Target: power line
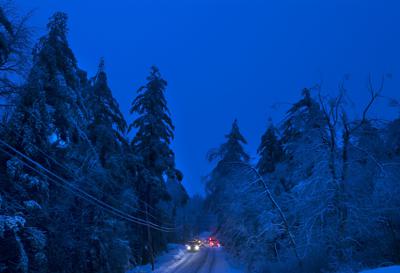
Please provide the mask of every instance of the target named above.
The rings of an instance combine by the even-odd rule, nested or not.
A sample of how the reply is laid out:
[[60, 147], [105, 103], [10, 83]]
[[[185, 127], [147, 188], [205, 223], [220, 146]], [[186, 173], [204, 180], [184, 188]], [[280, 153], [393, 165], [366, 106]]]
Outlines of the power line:
[[[140, 225], [144, 225], [157, 230], [165, 232], [171, 232], [177, 229], [175, 228], [170, 228], [158, 225], [150, 221], [139, 218], [128, 214], [102, 201], [91, 195], [79, 188], [71, 184], [67, 181], [56, 174], [50, 171], [40, 164], [19, 151], [4, 141], [0, 139], [0, 143], [2, 144], [38, 168], [43, 171], [38, 170], [22, 160], [20, 158], [16, 157], [21, 163], [33, 171], [47, 178], [51, 181], [64, 188], [70, 191], [74, 194], [80, 197], [94, 205], [98, 206], [107, 211], [124, 219]], [[3, 152], [13, 157], [14, 155], [4, 149], [0, 147]], [[51, 178], [48, 174], [49, 174], [57, 179], [52, 178]], [[57, 181], [56, 179], [61, 180]]]
[[[112, 214], [129, 221], [140, 225], [144, 225], [157, 230], [165, 232], [171, 232], [172, 229], [162, 227], [151, 222], [143, 220], [125, 213], [111, 206], [83, 191], [78, 188], [74, 187], [73, 185], [60, 183], [60, 182], [52, 178], [28, 164], [19, 158], [16, 159], [30, 169], [38, 174], [43, 176], [50, 181], [55, 183], [60, 186], [70, 191], [74, 194], [83, 199], [94, 205], [98, 206]], [[2, 151], [10, 156], [14, 156], [12, 154], [0, 147]]]
[[[75, 173], [73, 171], [60, 163], [55, 159], [46, 153], [34, 144], [32, 144], [33, 147], [38, 150], [41, 154], [55, 163], [55, 164], [68, 171], [68, 169], [71, 173]], [[155, 208], [150, 205], [144, 201], [138, 198], [137, 199], [138, 201], [144, 204], [149, 208], [153, 210], [154, 212], [164, 214], [167, 218], [171, 217], [161, 210]], [[159, 220], [152, 214], [147, 211], [146, 212], [138, 208], [133, 207], [128, 204], [125, 204], [129, 207], [137, 211], [148, 214], [152, 219], [160, 222], [161, 224], [161, 221]], [[25, 110], [23, 111], [32, 117], [38, 122], [44, 126], [47, 126], [44, 122], [33, 113]], [[19, 137], [23, 138], [23, 136], [17, 132], [13, 131], [13, 133], [17, 134]], [[4, 124], [1, 124], [4, 128], [10, 132], [11, 130], [7, 128]], [[85, 136], [84, 140], [88, 142], [89, 146], [91, 144], [87, 138]], [[92, 151], [95, 156], [97, 156], [96, 152], [92, 147]], [[112, 200], [117, 201], [111, 196], [107, 196]], [[167, 225], [174, 226], [174, 224], [168, 223], [167, 224]], [[106, 194], [100, 190], [103, 194], [104, 195]], [[72, 175], [76, 178], [75, 174]]]
[[[67, 167], [64, 165], [60, 163], [55, 159], [46, 153], [36, 145], [32, 143], [32, 146], [44, 156], [54, 162], [54, 163], [68, 172], [71, 172], [74, 177], [76, 178], [76, 176], [71, 168]], [[147, 211], [144, 211], [138, 208], [132, 206], [128, 204], [124, 204], [134, 210], [143, 213], [147, 214], [154, 220], [160, 223], [160, 225], [169, 226], [172, 228], [175, 227], [174, 224], [170, 223], [162, 223], [162, 221], [158, 220], [156, 216]], [[167, 218], [171, 217], [162, 211], [156, 209], [144, 201], [138, 198], [136, 200], [144, 204], [150, 208], [157, 213], [160, 212], [166, 216]], [[110, 195], [106, 196], [116, 203], [120, 203], [120, 202]], [[42, 121], [38, 120], [38, 118], [33, 115], [33, 113], [27, 113], [32, 115], [33, 118], [39, 122], [43, 123]], [[14, 131], [12, 132], [16, 134], [20, 137], [23, 138], [23, 137], [20, 133]], [[10, 131], [4, 124], [0, 124], [3, 128], [8, 129], [9, 133]], [[106, 195], [102, 190], [98, 189], [103, 195]], [[93, 181], [91, 184], [94, 185]], [[119, 189], [122, 190], [121, 186]], [[137, 196], [132, 196], [135, 197]]]

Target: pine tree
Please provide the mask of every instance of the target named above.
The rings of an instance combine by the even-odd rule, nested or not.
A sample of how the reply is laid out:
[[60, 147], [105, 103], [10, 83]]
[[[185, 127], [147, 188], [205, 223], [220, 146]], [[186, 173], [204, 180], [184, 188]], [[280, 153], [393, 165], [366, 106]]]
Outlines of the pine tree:
[[[142, 211], [148, 212], [149, 206], [155, 207], [161, 200], [168, 201], [170, 197], [167, 191], [164, 176], [171, 178], [181, 178], [182, 174], [175, 168], [175, 158], [174, 153], [169, 146], [174, 136], [173, 133], [174, 128], [164, 94], [166, 89], [167, 83], [162, 77], [157, 67], [152, 66], [146, 84], [138, 89], [138, 94], [132, 104], [130, 112], [138, 115], [137, 117], [129, 127], [129, 130], [136, 129], [136, 134], [131, 143], [131, 147], [135, 154], [141, 158], [143, 168], [139, 175], [140, 177], [136, 186], [136, 190], [140, 199], [146, 202], [141, 206]], [[143, 246], [146, 245], [142, 250], [142, 263], [151, 262], [154, 266], [154, 254], [165, 248], [166, 244], [166, 236], [158, 232], [154, 232], [148, 228], [142, 230]], [[140, 217], [148, 218], [147, 212]], [[161, 213], [157, 215], [161, 220]]]
[[[81, 137], [82, 130], [85, 126], [83, 101], [80, 87], [85, 83], [85, 73], [77, 67], [77, 62], [68, 44], [67, 37], [67, 15], [63, 13], [55, 13], [50, 19], [48, 26], [48, 33], [39, 40], [33, 52], [33, 64], [26, 83], [15, 98], [16, 109], [13, 113], [10, 122], [10, 127], [17, 135], [12, 138], [13, 144], [23, 148], [23, 151], [34, 157], [37, 152], [36, 146], [46, 150], [51, 146], [64, 146], [77, 141]], [[38, 156], [38, 161], [43, 157]]]
[[230, 133], [226, 135], [227, 141], [223, 144], [217, 149], [210, 152], [208, 156], [209, 161], [219, 159], [218, 163], [211, 173], [207, 182], [206, 183], [206, 190], [209, 195], [209, 199], [214, 199], [213, 202], [218, 202], [219, 199], [227, 186], [226, 183], [229, 183], [229, 179], [225, 179], [229, 177], [230, 170], [235, 167], [230, 163], [241, 162], [248, 162], [250, 157], [245, 151], [242, 145], [247, 143], [246, 139], [243, 136], [240, 131], [237, 120], [235, 119], [232, 125]]
[[241, 133], [238, 124], [237, 119], [235, 119], [232, 126], [230, 133], [225, 136], [227, 139], [226, 143], [222, 144], [216, 151], [212, 151], [209, 155], [209, 160], [212, 161], [218, 157], [222, 162], [239, 162], [237, 161], [247, 162], [250, 158], [248, 154], [245, 151], [242, 145], [247, 143], [247, 142]]
[[247, 141], [241, 133], [238, 124], [237, 120], [236, 118], [232, 124], [230, 132], [224, 137], [228, 140], [217, 149], [211, 151], [208, 156], [209, 161], [219, 160], [209, 176], [209, 178], [206, 182], [206, 191], [208, 195], [208, 200], [211, 200], [211, 203], [218, 203], [218, 200], [221, 200], [226, 189], [229, 188], [229, 176], [231, 173], [232, 168], [235, 168], [234, 163], [241, 162], [248, 162], [250, 157], [245, 151], [242, 144], [247, 144]]
[[309, 89], [303, 89], [302, 94], [303, 98], [292, 106], [288, 111], [283, 125], [283, 133], [282, 142], [285, 144], [296, 141], [306, 135], [315, 132], [319, 132], [319, 129], [322, 128], [323, 120], [322, 112], [321, 112], [319, 104], [312, 98]]
[[[77, 63], [72, 51], [69, 47], [67, 39], [67, 16], [60, 12], [52, 16], [48, 25], [48, 33], [41, 38], [34, 51], [33, 64], [27, 82], [16, 98], [16, 108], [9, 121], [11, 132], [10, 143], [61, 176], [66, 177], [78, 187], [107, 202], [109, 195], [120, 196], [120, 191], [110, 173], [104, 170], [97, 162], [98, 157], [92, 143], [99, 150], [103, 160], [111, 158], [112, 152], [118, 151], [117, 131], [124, 128], [124, 122], [116, 104], [106, 86], [106, 77], [101, 70], [91, 89], [87, 81], [85, 73], [77, 67]], [[46, 242], [46, 256], [41, 248], [36, 256], [35, 247], [26, 246], [26, 251], [30, 266], [45, 271], [47, 259], [49, 271], [56, 272], [62, 271], [69, 272], [108, 272], [110, 262], [107, 257], [113, 251], [122, 251], [119, 255], [128, 257], [130, 252], [128, 244], [117, 240], [123, 234], [116, 232], [117, 226], [122, 229], [124, 225], [98, 208], [86, 202], [22, 166], [13, 159], [7, 163], [9, 178], [25, 188], [22, 201], [32, 204], [36, 203], [42, 209], [26, 213], [26, 228], [34, 226], [37, 235], [46, 230], [50, 230], [42, 241]], [[112, 232], [116, 240], [107, 240]], [[96, 136], [92, 141], [87, 137], [91, 134]], [[87, 106], [92, 106], [96, 102], [92, 112]], [[74, 255], [67, 255], [67, 251], [72, 251]], [[107, 191], [108, 195], [104, 195], [102, 190]], [[61, 259], [65, 262], [61, 267]], [[113, 110], [108, 111], [107, 105]], [[89, 124], [93, 126], [88, 131]], [[42, 256], [42, 260], [35, 259]], [[58, 162], [53, 162], [54, 157]]]
[[321, 162], [321, 158], [317, 158], [327, 152], [327, 136], [325, 128], [325, 122], [319, 103], [312, 97], [309, 89], [303, 89], [302, 94], [302, 98], [291, 107], [287, 112], [282, 128], [283, 133], [281, 139], [284, 150], [287, 163], [291, 164], [291, 168], [296, 168], [296, 173], [291, 172], [292, 175], [298, 176], [296, 180], [301, 178], [305, 179], [313, 174], [314, 167]]
[[225, 137], [229, 140], [221, 147], [221, 152], [223, 155], [223, 160], [226, 161], [242, 161], [247, 162], [250, 158], [248, 154], [244, 151], [242, 144], [247, 144], [247, 142], [241, 133], [238, 124], [237, 119], [235, 119], [232, 125], [232, 127], [231, 132]]
[[[280, 197], [290, 201], [284, 204], [293, 216], [291, 225], [297, 225], [296, 232], [297, 245], [303, 245], [308, 240], [312, 240], [320, 251], [324, 251], [325, 255], [332, 257], [334, 256], [330, 251], [335, 248], [332, 244], [333, 240], [337, 235], [337, 219], [333, 208], [337, 207], [336, 202], [336, 194], [337, 180], [332, 175], [331, 167], [337, 168], [339, 166], [330, 166], [332, 151], [329, 143], [328, 130], [320, 104], [312, 97], [309, 89], [304, 89], [301, 99], [290, 108], [284, 121], [282, 142], [284, 146], [285, 160], [279, 174], [279, 181], [283, 186], [286, 192]], [[300, 247], [299, 252], [307, 251], [307, 249]]]
[[131, 144], [135, 151], [142, 156], [146, 167], [157, 176], [161, 176], [174, 170], [174, 154], [169, 145], [174, 136], [173, 134], [174, 126], [171, 119], [170, 114], [164, 94], [166, 89], [167, 83], [162, 77], [157, 67], [153, 66], [147, 79], [147, 84], [138, 89], [138, 95], [132, 104], [130, 112], [138, 115], [137, 119], [130, 125], [129, 129], [137, 129], [136, 134]]
[[260, 157], [260, 158], [257, 164], [257, 168], [262, 176], [263, 174], [274, 172], [276, 165], [279, 161], [283, 159], [283, 151], [281, 143], [276, 134], [276, 128], [271, 123], [261, 139], [261, 143], [257, 151]]
[[125, 131], [127, 126], [124, 118], [119, 108], [118, 102], [114, 98], [108, 85], [106, 72], [105, 71], [105, 66], [103, 58], [100, 62], [96, 76], [91, 80], [90, 96], [88, 100], [88, 107], [90, 110], [90, 116], [89, 133], [91, 142], [95, 145], [102, 163], [105, 164], [107, 156], [118, 151], [121, 143], [125, 141], [124, 137], [122, 135]]
[[167, 83], [162, 77], [157, 67], [153, 66], [147, 79], [147, 84], [138, 89], [138, 95], [133, 102], [130, 112], [139, 115], [129, 127], [129, 130], [136, 129], [137, 131], [135, 136], [131, 143], [134, 152], [142, 158], [144, 167], [149, 171], [149, 175], [154, 177], [147, 180], [154, 180], [147, 185], [149, 194], [156, 196], [151, 197], [156, 200], [166, 194], [163, 175], [174, 177], [177, 173], [175, 166], [175, 158], [174, 153], [169, 146], [174, 136], [173, 133], [174, 128], [164, 94], [166, 89]]
[[[84, 126], [81, 102], [80, 87], [85, 74], [78, 69], [75, 58], [68, 45], [66, 24], [67, 16], [63, 13], [56, 13], [50, 20], [48, 27], [48, 34], [41, 38], [33, 52], [33, 64], [26, 83], [15, 96], [15, 108], [7, 122], [7, 129], [5, 139], [14, 147], [34, 160], [49, 168], [53, 165], [49, 158], [55, 156], [56, 148], [66, 149], [72, 143], [77, 142], [80, 132]], [[23, 165], [15, 157], [7, 158], [7, 175], [11, 186], [19, 192], [16, 204], [9, 206], [19, 208], [13, 213], [21, 213], [24, 224], [21, 234], [16, 234], [15, 240], [19, 250], [18, 254], [26, 263], [25, 268], [31, 272], [45, 272], [49, 261], [44, 249], [49, 249], [60, 242], [50, 239], [54, 234], [44, 235], [44, 231], [63, 224], [54, 222], [47, 224], [50, 218], [48, 208], [56, 205], [60, 197], [49, 181]]]
[[[259, 183], [254, 183], [261, 181], [247, 167], [243, 168], [246, 164], [237, 164], [248, 162], [249, 158], [243, 147], [246, 141], [239, 129], [237, 120], [234, 120], [230, 133], [226, 135], [227, 141], [223, 144], [215, 151], [211, 153], [209, 159], [219, 159], [219, 161], [209, 176], [206, 182], [207, 199], [206, 203], [217, 216], [216, 223], [219, 237], [226, 242], [226, 247], [231, 250], [236, 256], [252, 263], [266, 258], [271, 261], [274, 258], [269, 246], [273, 245], [273, 239], [282, 233], [275, 227], [279, 225], [268, 198], [260, 198], [260, 190]], [[253, 240], [252, 234], [258, 234], [264, 232], [261, 230], [268, 230], [268, 236], [261, 236]], [[263, 244], [262, 249], [257, 249], [255, 242]], [[248, 269], [253, 272], [253, 268], [249, 265]]]
[[[283, 135], [281, 141], [284, 148], [285, 156], [290, 167], [295, 169], [297, 171], [290, 174], [298, 178], [291, 179], [290, 176], [285, 177], [283, 182], [288, 189], [296, 184], [295, 180], [297, 180], [301, 177], [306, 178], [311, 176], [314, 172], [314, 168], [320, 161], [319, 156], [327, 151], [323, 149], [318, 149], [325, 145], [327, 138], [324, 120], [319, 104], [312, 97], [309, 89], [304, 89], [302, 93], [303, 97], [288, 110], [282, 127]], [[310, 153], [313, 149], [317, 149], [316, 152]]]
[[16, 106], [8, 123], [10, 133], [9, 138], [11, 144], [15, 147], [19, 147], [20, 151], [48, 167], [52, 166], [48, 159], [42, 155], [54, 156], [58, 149], [68, 152], [72, 149], [66, 149], [70, 144], [77, 143], [85, 129], [87, 121], [85, 120], [81, 87], [85, 81], [85, 73], [78, 68], [72, 50], [68, 47], [67, 34], [67, 16], [63, 13], [55, 13], [50, 19], [48, 26], [48, 34], [41, 38], [34, 51], [33, 64], [26, 83], [15, 98]]

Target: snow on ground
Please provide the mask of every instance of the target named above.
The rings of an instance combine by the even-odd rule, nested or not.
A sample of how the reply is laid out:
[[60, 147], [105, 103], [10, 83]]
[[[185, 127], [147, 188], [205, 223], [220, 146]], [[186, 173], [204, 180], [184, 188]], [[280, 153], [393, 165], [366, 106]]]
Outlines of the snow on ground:
[[[192, 253], [186, 251], [184, 245], [172, 244], [168, 244], [168, 252], [156, 258], [155, 271], [151, 271], [151, 265], [140, 266], [125, 273], [243, 273], [244, 271], [234, 267], [229, 261], [223, 247], [219, 248], [214, 248], [204, 247], [198, 252]], [[400, 266], [390, 266], [381, 268], [366, 270], [359, 273], [400, 273]]]
[[219, 248], [221, 249], [215, 249], [215, 261], [213, 268], [210, 272], [217, 273], [242, 273], [243, 271], [237, 268], [234, 268], [228, 261], [226, 252], [224, 252], [223, 248]]
[[[169, 263], [177, 263], [182, 259], [185, 254], [186, 251], [183, 245], [173, 244], [169, 244], [167, 248], [168, 248], [168, 252], [164, 253], [164, 254], [157, 257], [156, 258], [155, 268], [157, 269]], [[128, 273], [145, 273], [152, 272], [151, 270], [151, 266], [149, 263], [148, 265], [140, 266], [134, 269], [127, 272]]]
[[[228, 262], [224, 248], [214, 248], [204, 247], [198, 252], [193, 253], [185, 251], [184, 246], [176, 245], [170, 245], [168, 253], [166, 253], [157, 258], [154, 273], [241, 273], [244, 272], [234, 267]], [[150, 265], [146, 265], [134, 269], [126, 273], [152, 273]]]
[[374, 269], [363, 271], [359, 273], [400, 273], [400, 266], [388, 266], [390, 267], [385, 267]]

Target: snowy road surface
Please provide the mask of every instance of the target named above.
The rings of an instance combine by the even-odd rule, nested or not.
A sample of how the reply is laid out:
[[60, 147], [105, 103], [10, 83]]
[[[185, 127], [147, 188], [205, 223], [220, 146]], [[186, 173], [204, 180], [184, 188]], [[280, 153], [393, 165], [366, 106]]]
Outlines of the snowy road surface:
[[127, 272], [128, 273], [242, 273], [243, 271], [235, 268], [229, 264], [226, 258], [226, 255], [223, 248], [214, 248], [204, 247], [198, 252], [187, 252], [184, 245], [170, 245], [170, 251], [158, 257], [155, 266], [155, 271], [151, 271], [150, 265], [142, 266]]
[[161, 273], [239, 273], [240, 271], [234, 269], [230, 266], [226, 260], [225, 254], [222, 248], [212, 248], [204, 247], [199, 252], [191, 253], [187, 252], [178, 260], [173, 260], [162, 265], [154, 272]]

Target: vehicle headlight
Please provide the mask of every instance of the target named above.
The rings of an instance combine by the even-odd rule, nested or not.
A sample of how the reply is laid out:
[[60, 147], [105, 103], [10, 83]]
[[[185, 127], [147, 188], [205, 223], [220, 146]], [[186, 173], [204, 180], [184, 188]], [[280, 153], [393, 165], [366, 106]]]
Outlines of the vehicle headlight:
[[187, 250], [191, 250], [191, 246], [189, 245], [187, 245], [186, 248]]
[[196, 245], [195, 248], [196, 251], [200, 249], [199, 245]]

